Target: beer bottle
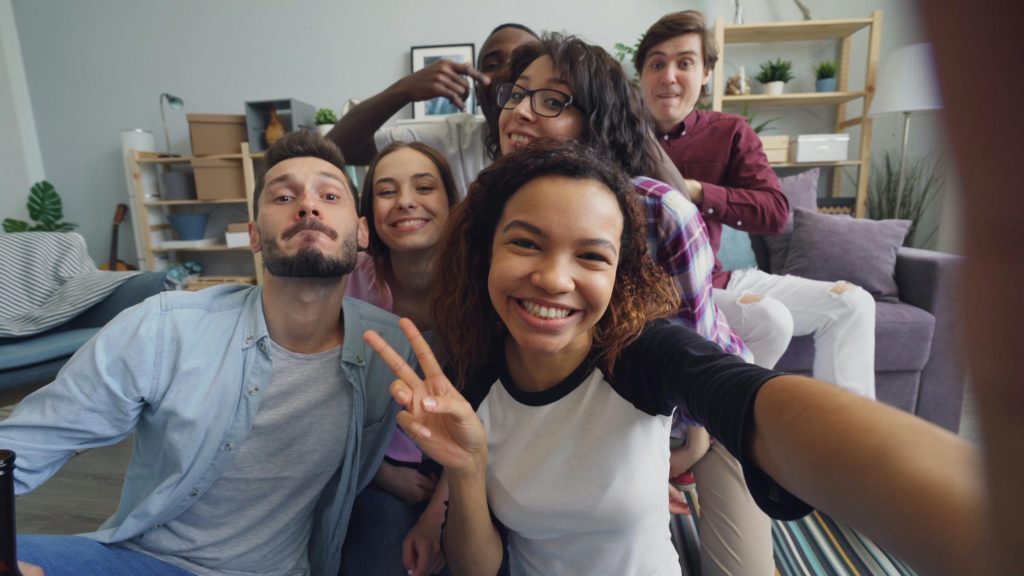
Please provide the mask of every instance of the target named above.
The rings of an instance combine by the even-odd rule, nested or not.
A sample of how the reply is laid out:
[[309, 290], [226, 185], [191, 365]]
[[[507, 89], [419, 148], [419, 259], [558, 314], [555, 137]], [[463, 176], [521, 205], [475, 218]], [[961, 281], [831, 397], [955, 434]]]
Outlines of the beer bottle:
[[0, 449], [0, 576], [22, 576], [17, 564], [14, 489], [14, 471], [15, 453], [8, 450]]

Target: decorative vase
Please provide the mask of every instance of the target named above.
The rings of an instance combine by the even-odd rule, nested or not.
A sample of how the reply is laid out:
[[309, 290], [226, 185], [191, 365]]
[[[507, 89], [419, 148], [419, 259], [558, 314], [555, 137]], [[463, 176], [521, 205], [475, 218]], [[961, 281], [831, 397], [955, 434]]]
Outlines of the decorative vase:
[[271, 107], [269, 120], [266, 127], [264, 136], [267, 146], [272, 146], [274, 142], [281, 138], [286, 132], [285, 127], [278, 115], [277, 110]]
[[816, 92], [836, 92], [837, 80], [834, 76], [831, 78], [826, 78], [820, 79], [816, 81]]
[[782, 95], [785, 83], [781, 81], [772, 81], [774, 82], [762, 83], [762, 90], [763, 94], [770, 95]]

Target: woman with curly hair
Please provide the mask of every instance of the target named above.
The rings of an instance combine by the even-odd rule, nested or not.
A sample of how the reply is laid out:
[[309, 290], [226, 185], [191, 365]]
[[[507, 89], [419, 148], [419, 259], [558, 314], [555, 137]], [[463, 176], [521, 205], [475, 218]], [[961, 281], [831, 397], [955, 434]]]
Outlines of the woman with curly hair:
[[[713, 252], [700, 210], [678, 191], [664, 183], [645, 176], [656, 173], [665, 158], [653, 137], [653, 125], [635, 85], [628, 77], [617, 60], [600, 47], [571, 36], [549, 34], [539, 42], [520, 47], [511, 57], [509, 74], [513, 80], [495, 87], [501, 112], [496, 127], [490, 131], [490, 144], [504, 154], [512, 153], [537, 138], [575, 139], [606, 151], [632, 178], [633, 186], [646, 211], [646, 237], [651, 258], [674, 280], [681, 297], [672, 318], [729, 352], [755, 362], [740, 338], [733, 332], [712, 297]], [[673, 448], [669, 478], [676, 480], [692, 469], [701, 503], [700, 558], [686, 557], [690, 564], [699, 563], [705, 575], [769, 574], [774, 568], [770, 521], [755, 505], [746, 489], [738, 461], [681, 411], [676, 417], [673, 436], [686, 442]], [[672, 484], [667, 487], [676, 513], [684, 510], [683, 497]]]
[[[742, 462], [747, 484], [759, 506], [777, 518], [795, 518], [811, 510], [788, 489], [917, 560], [932, 554], [933, 536], [949, 540], [980, 509], [974, 500], [979, 488], [972, 478], [948, 479], [946, 456], [967, 467], [974, 454], [964, 441], [914, 417], [808, 378], [780, 374], [742, 361], [684, 327], [664, 320], [677, 305], [670, 283], [646, 254], [643, 218], [630, 182], [613, 161], [579, 143], [542, 140], [499, 160], [479, 175], [466, 200], [454, 211], [439, 248], [438, 277], [452, 280], [433, 299], [437, 333], [458, 386], [453, 385], [410, 320], [400, 321], [417, 355], [422, 378], [372, 330], [363, 337], [397, 374], [390, 393], [403, 408], [398, 423], [424, 450], [445, 467], [450, 493], [443, 544], [452, 574], [611, 574], [678, 575], [681, 569], [668, 533], [669, 511], [662, 492], [668, 468], [668, 434], [674, 407], [683, 406]], [[870, 489], [876, 507], [851, 496]]]

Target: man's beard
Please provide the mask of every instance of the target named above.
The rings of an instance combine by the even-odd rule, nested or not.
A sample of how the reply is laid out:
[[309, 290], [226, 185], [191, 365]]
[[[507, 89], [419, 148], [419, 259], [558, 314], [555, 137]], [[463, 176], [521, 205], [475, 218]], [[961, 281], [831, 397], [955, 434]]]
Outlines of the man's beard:
[[[317, 249], [303, 248], [293, 255], [287, 255], [282, 252], [276, 239], [260, 230], [260, 235], [264, 267], [273, 275], [279, 277], [318, 278], [340, 278], [351, 272], [355, 265], [357, 257], [357, 244], [355, 231], [344, 240], [341, 247], [343, 251], [339, 257], [329, 257]], [[311, 225], [300, 224], [286, 230], [282, 237], [286, 239], [303, 230], [320, 230], [325, 227], [317, 224]], [[337, 237], [333, 230], [322, 230], [330, 236]]]

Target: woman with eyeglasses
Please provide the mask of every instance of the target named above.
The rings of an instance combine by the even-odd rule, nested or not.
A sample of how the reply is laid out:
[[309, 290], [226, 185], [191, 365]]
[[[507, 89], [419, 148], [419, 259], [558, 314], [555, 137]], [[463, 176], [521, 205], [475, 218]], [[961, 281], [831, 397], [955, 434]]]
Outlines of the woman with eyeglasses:
[[[600, 46], [588, 44], [576, 37], [550, 34], [538, 42], [518, 48], [510, 61], [509, 81], [498, 86], [496, 92], [501, 111], [496, 126], [489, 131], [489, 147], [501, 154], [510, 154], [539, 138], [574, 139], [607, 152], [629, 175], [646, 211], [648, 249], [655, 262], [674, 280], [681, 297], [673, 318], [734, 355], [753, 360], [741, 339], [732, 331], [712, 298], [711, 274], [714, 260], [705, 225], [696, 206], [667, 184], [645, 176], [658, 172], [664, 159], [660, 147], [653, 139], [653, 126], [635, 86], [617, 61]], [[744, 483], [742, 468], [723, 446], [709, 438], [705, 430], [683, 414], [677, 414], [672, 436], [685, 438], [685, 443], [673, 449], [669, 479], [676, 479], [692, 468], [701, 502], [701, 543], [700, 564], [705, 574], [765, 574], [774, 568], [770, 520], [758, 509]], [[683, 498], [670, 483], [668, 487], [673, 512], [684, 511]], [[683, 558], [693, 566], [697, 559]]]

